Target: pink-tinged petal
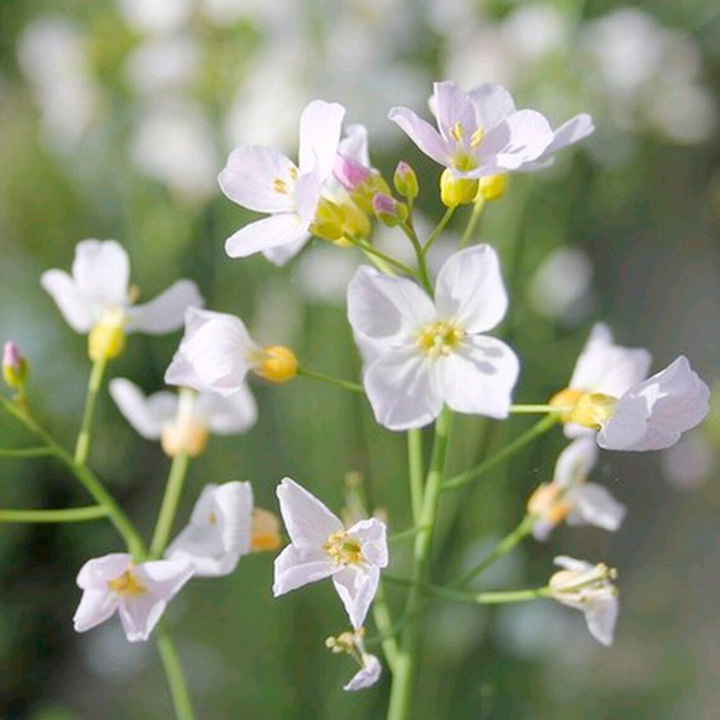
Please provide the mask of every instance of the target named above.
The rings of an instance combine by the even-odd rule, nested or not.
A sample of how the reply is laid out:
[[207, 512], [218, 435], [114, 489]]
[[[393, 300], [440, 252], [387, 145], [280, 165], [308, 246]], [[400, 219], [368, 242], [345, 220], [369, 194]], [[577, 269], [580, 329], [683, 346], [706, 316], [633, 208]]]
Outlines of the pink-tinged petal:
[[422, 119], [409, 109], [401, 107], [394, 107], [390, 111], [387, 117], [404, 131], [422, 152], [441, 165], [447, 166], [451, 165], [451, 157], [455, 146], [450, 147], [434, 127]]
[[446, 142], [454, 144], [457, 140], [452, 134], [456, 126], [460, 125], [465, 138], [469, 141], [471, 135], [476, 129], [475, 111], [471, 100], [456, 83], [447, 81], [434, 83], [433, 96], [431, 100], [431, 105], [436, 116], [440, 131]]
[[368, 136], [367, 128], [361, 124], [352, 124], [346, 128], [344, 137], [341, 141], [338, 148], [338, 153], [353, 160], [366, 168], [370, 168]]
[[385, 523], [375, 518], [371, 518], [359, 521], [348, 529], [348, 536], [359, 539], [362, 546], [362, 554], [367, 562], [378, 567], [383, 568], [387, 566], [388, 562], [387, 532]]
[[380, 570], [374, 566], [365, 567], [353, 566], [348, 566], [333, 575], [333, 584], [344, 606], [353, 627], [357, 629], [363, 626], [370, 606], [375, 596], [379, 582]]
[[111, 617], [117, 608], [119, 603], [118, 597], [106, 587], [105, 589], [85, 589], [73, 619], [75, 632], [84, 632], [95, 627]]
[[408, 279], [388, 276], [368, 266], [360, 266], [348, 287], [348, 318], [355, 332], [374, 340], [380, 340], [392, 345], [398, 345], [413, 342], [412, 337], [422, 325], [433, 321], [437, 313], [429, 296], [414, 282]]
[[128, 312], [128, 320], [126, 328], [128, 332], [142, 332], [150, 334], [163, 334], [174, 331], [182, 327], [186, 311], [192, 307], [203, 307], [204, 300], [195, 282], [184, 279], [176, 282], [154, 299], [147, 303], [131, 307]]
[[337, 533], [343, 529], [342, 522], [318, 499], [290, 478], [285, 477], [278, 486], [276, 492], [280, 505], [281, 513], [289, 536], [293, 544], [301, 547], [307, 547], [320, 550], [331, 534]]
[[598, 322], [593, 328], [587, 342], [578, 359], [569, 384], [570, 388], [607, 394], [618, 398], [647, 376], [651, 362], [651, 355], [646, 349], [623, 347], [614, 343], [612, 333], [608, 326]]
[[257, 419], [257, 406], [248, 385], [242, 385], [231, 395], [225, 396], [210, 392], [204, 392], [200, 394], [197, 400], [198, 413], [205, 418], [212, 433], [223, 435], [230, 435], [244, 432], [254, 425]]
[[274, 215], [246, 225], [227, 239], [225, 245], [226, 253], [232, 258], [248, 257], [253, 254], [283, 245], [298, 242], [309, 237], [308, 225], [296, 213], [285, 213]]
[[41, 285], [45, 291], [49, 293], [55, 302], [63, 317], [73, 330], [79, 333], [88, 333], [96, 320], [92, 304], [81, 294], [72, 278], [65, 271], [55, 269], [44, 272], [41, 277]]
[[128, 642], [143, 642], [148, 640], [151, 633], [159, 621], [167, 606], [167, 601], [158, 598], [150, 594], [140, 594], [125, 596], [118, 607], [118, 612]]
[[565, 448], [559, 456], [556, 464], [553, 479], [553, 483], [559, 487], [566, 490], [584, 482], [589, 475], [597, 461], [598, 449], [593, 435], [578, 438]]
[[107, 588], [108, 582], [119, 577], [128, 569], [132, 562], [132, 556], [127, 553], [113, 553], [102, 557], [89, 560], [83, 565], [78, 574], [76, 581], [78, 586], [82, 589], [100, 589]]
[[218, 182], [223, 193], [231, 200], [241, 206], [257, 212], [272, 213], [292, 212], [294, 208], [294, 191], [297, 169], [287, 157], [276, 151], [260, 146], [246, 145], [237, 148], [230, 154], [227, 164], [218, 177]]
[[[691, 368], [686, 357], [680, 356], [668, 367], [630, 390], [620, 399], [612, 416], [598, 434], [598, 444], [609, 449], [643, 451], [664, 449], [675, 444], [684, 432], [698, 425], [709, 412], [709, 388]], [[623, 437], [622, 430], [631, 423], [640, 433], [639, 437]]]
[[481, 244], [454, 253], [444, 264], [439, 272], [436, 284], [435, 300], [438, 316], [446, 318], [453, 318], [467, 333], [478, 333], [493, 329], [503, 318], [507, 310], [508, 298], [501, 275], [498, 255], [492, 247], [486, 244]]
[[520, 365], [517, 356], [509, 346], [499, 340], [485, 336], [470, 336], [459, 350], [437, 360], [434, 368], [440, 393], [447, 406], [458, 412], [481, 415], [499, 419], [508, 417], [512, 393], [518, 377]]
[[476, 126], [488, 132], [499, 124], [506, 118], [516, 112], [515, 104], [511, 95], [505, 88], [497, 84], [485, 83], [466, 93], [474, 106]]
[[345, 107], [336, 103], [330, 103], [320, 100], [316, 100], [309, 103], [302, 112], [300, 120], [299, 147], [299, 167], [301, 172], [306, 173], [314, 167], [318, 168], [321, 179], [326, 179], [331, 175], [334, 161], [340, 139], [342, 123], [345, 113]]
[[305, 246], [310, 236], [311, 235], [307, 234], [296, 241], [271, 248], [262, 251], [262, 253], [270, 262], [279, 267], [283, 266], [298, 254]]
[[619, 610], [619, 602], [617, 596], [609, 591], [605, 597], [591, 598], [584, 608], [584, 612], [587, 625], [590, 632], [600, 643], [606, 646], [612, 645], [614, 637], [614, 632]]
[[160, 392], [148, 397], [133, 383], [126, 379], [117, 378], [110, 381], [109, 386], [110, 394], [121, 413], [134, 429], [144, 438], [148, 440], [156, 440], [160, 438], [164, 424], [170, 421], [176, 416], [178, 407], [178, 397], [175, 393], [165, 392]]
[[277, 597], [305, 585], [331, 576], [337, 571], [337, 567], [329, 557], [321, 551], [311, 555], [309, 560], [308, 553], [300, 553], [294, 545], [288, 545], [276, 558], [274, 564], [274, 572], [273, 595]]
[[594, 132], [595, 128], [591, 116], [583, 113], [575, 116], [564, 123], [560, 127], [555, 130], [553, 140], [545, 151], [544, 155], [548, 155], [556, 152], [568, 146], [576, 143], [587, 137]]
[[72, 270], [73, 277], [80, 294], [111, 306], [123, 306], [127, 301], [130, 268], [128, 255], [122, 246], [114, 240], [103, 241], [85, 240], [77, 244]]
[[537, 159], [553, 140], [553, 133], [547, 121], [541, 114], [531, 110], [521, 110], [508, 117], [486, 135], [477, 152], [480, 166], [491, 165], [498, 169], [513, 170], [520, 168], [523, 164]]
[[605, 487], [592, 483], [585, 483], [572, 489], [569, 496], [573, 509], [567, 518], [568, 525], [592, 525], [613, 532], [618, 530], [626, 514], [626, 507], [615, 499]]
[[375, 360], [367, 369], [364, 375], [363, 383], [377, 422], [390, 430], [403, 430], [422, 427], [434, 421], [442, 407], [442, 396], [434, 381], [428, 362], [414, 346], [399, 350], [389, 349]]
[[377, 683], [380, 677], [382, 671], [382, 667], [377, 657], [369, 654], [362, 654], [363, 666], [342, 689], [352, 692], [367, 688]]

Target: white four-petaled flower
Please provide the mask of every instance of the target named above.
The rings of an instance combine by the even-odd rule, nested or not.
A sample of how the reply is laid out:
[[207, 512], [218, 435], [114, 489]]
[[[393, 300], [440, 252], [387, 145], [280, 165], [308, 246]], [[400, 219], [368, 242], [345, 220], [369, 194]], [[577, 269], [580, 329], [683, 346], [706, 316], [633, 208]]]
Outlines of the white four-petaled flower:
[[129, 285], [129, 258], [122, 246], [114, 241], [84, 240], [77, 245], [71, 275], [60, 269], [47, 270], [41, 277], [41, 285], [53, 298], [68, 324], [78, 333], [88, 333], [99, 326], [120, 333], [143, 332], [153, 334], [163, 334], [181, 328], [186, 309], [203, 305], [203, 300], [195, 283], [189, 280], [179, 280], [153, 300], [140, 306], [135, 304], [134, 290]]
[[591, 118], [584, 114], [573, 117], [554, 132], [545, 118], [534, 110], [517, 110], [509, 92], [500, 85], [485, 83], [465, 93], [455, 82], [435, 82], [430, 104], [437, 121], [438, 130], [409, 109], [400, 107], [391, 109], [389, 116], [413, 141], [423, 153], [461, 177], [476, 177], [507, 172], [539, 169], [550, 160], [551, 154], [589, 135], [594, 130]]
[[616, 573], [603, 564], [593, 565], [584, 561], [565, 556], [555, 557], [555, 564], [563, 568], [551, 577], [549, 585], [553, 598], [561, 603], [582, 611], [591, 634], [602, 644], [608, 646], [612, 644], [619, 606], [617, 589], [613, 583]]
[[102, 623], [117, 611], [127, 638], [129, 642], [146, 641], [162, 615], [169, 601], [193, 575], [193, 566], [185, 561], [167, 560], [151, 561], [135, 564], [131, 556], [125, 553], [115, 553], [86, 561], [77, 577], [77, 584], [84, 592], [74, 617], [74, 627], [77, 632], [84, 632]]
[[233, 481], [219, 486], [214, 484], [206, 485], [194, 507], [189, 523], [166, 549], [165, 557], [170, 560], [189, 562], [194, 567], [196, 576], [209, 577], [228, 575], [234, 570], [241, 556], [248, 554], [251, 550], [253, 495], [250, 483]]
[[270, 216], [247, 225], [228, 238], [225, 247], [228, 255], [235, 258], [248, 256], [260, 252], [277, 264], [282, 264], [299, 251], [310, 235], [323, 183], [331, 176], [339, 141], [345, 110], [341, 105], [315, 100], [308, 104], [301, 114], [299, 140], [299, 160], [297, 165], [280, 152], [260, 146], [244, 145], [234, 149], [218, 179], [222, 191], [231, 200], [244, 207]]
[[289, 478], [284, 478], [277, 489], [281, 512], [291, 542], [275, 560], [273, 593], [276, 597], [312, 582], [331, 577], [353, 627], [357, 629], [362, 626], [378, 587], [380, 570], [388, 565], [388, 554], [385, 523], [375, 518], [362, 520], [347, 528], [322, 502]]
[[501, 341], [483, 334], [501, 322], [507, 308], [507, 295], [502, 281], [497, 254], [489, 245], [478, 245], [453, 254], [444, 264], [437, 277], [434, 302], [416, 283], [408, 279], [387, 276], [367, 266], [360, 267], [348, 288], [348, 316], [364, 361], [363, 383], [378, 423], [390, 429], [402, 430], [424, 426], [436, 418], [445, 402], [454, 411], [500, 418], [508, 416], [511, 394], [519, 372], [519, 362], [513, 350]]

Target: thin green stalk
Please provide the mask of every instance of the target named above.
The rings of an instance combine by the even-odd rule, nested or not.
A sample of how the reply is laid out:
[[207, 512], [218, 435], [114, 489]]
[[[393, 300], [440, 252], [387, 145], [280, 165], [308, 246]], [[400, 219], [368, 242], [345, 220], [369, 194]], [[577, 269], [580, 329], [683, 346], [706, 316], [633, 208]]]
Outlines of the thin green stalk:
[[452, 583], [452, 586], [461, 586], [469, 582], [487, 569], [495, 562], [510, 552], [526, 537], [531, 533], [537, 519], [534, 515], [526, 515], [514, 530], [513, 530], [490, 551], [482, 561], [465, 573]]
[[398, 653], [398, 645], [391, 615], [388, 604], [384, 587], [381, 582], [378, 587], [373, 605], [373, 617], [381, 639], [381, 645], [387, 662], [391, 672], [394, 672]]
[[189, 463], [189, 456], [185, 453], [178, 453], [173, 459], [169, 474], [163, 499], [150, 546], [150, 558], [157, 558], [161, 557], [169, 541], [179, 502], [183, 489]]
[[155, 630], [157, 647], [162, 660], [171, 693], [177, 720], [194, 720], [195, 716], [185, 678], [174, 644], [169, 634], [161, 623]]
[[55, 453], [48, 447], [35, 447], [31, 448], [0, 448], [0, 457], [19, 458], [36, 457], [51, 456]]
[[463, 247], [469, 243], [475, 231], [483, 211], [485, 202], [481, 194], [477, 196], [479, 197], [475, 200], [470, 218], [461, 238], [460, 246]]
[[102, 356], [93, 363], [89, 380], [85, 406], [75, 449], [74, 459], [78, 464], [85, 465], [90, 447], [92, 422], [97, 399], [108, 360], [106, 356]]
[[510, 406], [510, 412], [514, 414], [562, 413], [571, 411], [576, 408], [572, 406], [559, 406], [547, 404], [515, 404]]
[[100, 506], [85, 507], [64, 509], [33, 509], [29, 510], [21, 509], [0, 509], [0, 523], [68, 523], [95, 520], [108, 517], [107, 509]]
[[356, 393], [365, 393], [362, 385], [356, 383], [338, 378], [302, 367], [298, 367], [296, 371], [297, 375], [331, 384]]
[[448, 207], [443, 216], [436, 227], [435, 227], [426, 241], [422, 249], [422, 253], [425, 257], [431, 247], [444, 230], [452, 217], [456, 209], [456, 205], [452, 207]]
[[424, 467], [422, 441], [422, 432], [418, 428], [407, 431], [408, 463], [410, 490], [413, 521], [417, 526], [422, 508], [423, 496], [423, 483]]
[[400, 646], [395, 665], [389, 705], [388, 720], [406, 720], [410, 717], [414, 680], [416, 671], [420, 631], [420, 611], [423, 601], [423, 587], [426, 583], [433, 535], [446, 461], [452, 414], [445, 407], [436, 421], [434, 445], [424, 495], [419, 525], [424, 529], [416, 537], [414, 549], [413, 579], [406, 607], [406, 616], [411, 619], [402, 634]]
[[401, 228], [410, 240], [416, 254], [418, 265], [419, 280], [429, 294], [432, 295], [433, 291], [425, 256], [422, 246], [413, 227], [409, 222], [401, 224]]
[[389, 543], [413, 538], [419, 533], [427, 529], [423, 527], [413, 527], [406, 530], [390, 535], [387, 539]]
[[356, 245], [358, 247], [366, 253], [375, 256], [405, 274], [411, 277], [417, 277], [416, 272], [408, 266], [403, 263], [380, 251], [368, 243], [362, 242], [357, 242]]
[[529, 429], [503, 448], [497, 453], [475, 467], [469, 470], [459, 474], [443, 483], [442, 490], [445, 491], [457, 489], [477, 480], [491, 470], [500, 465], [534, 439], [548, 430], [557, 422], [558, 418], [554, 414], [544, 417]]

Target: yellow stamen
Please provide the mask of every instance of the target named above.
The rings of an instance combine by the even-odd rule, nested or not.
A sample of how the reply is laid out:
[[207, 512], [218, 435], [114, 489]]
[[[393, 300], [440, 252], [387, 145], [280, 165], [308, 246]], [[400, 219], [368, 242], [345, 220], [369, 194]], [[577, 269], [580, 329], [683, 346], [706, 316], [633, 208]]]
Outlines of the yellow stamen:
[[121, 596], [142, 594], [146, 592], [147, 588], [139, 582], [133, 572], [131, 567], [120, 576], [108, 582], [108, 586], [112, 591]]
[[553, 483], [543, 483], [533, 492], [528, 501], [527, 508], [529, 514], [538, 516], [554, 527], [566, 519], [572, 509], [572, 504], [563, 498], [564, 494], [558, 486]]
[[273, 181], [273, 188], [276, 193], [283, 194], [288, 194], [287, 182], [279, 178], [278, 178]]
[[459, 142], [464, 138], [465, 132], [463, 125], [459, 122], [457, 122], [448, 130], [453, 139]]
[[417, 336], [416, 341], [422, 352], [431, 358], [435, 358], [441, 355], [447, 355], [456, 350], [462, 342], [465, 335], [464, 329], [454, 323], [446, 321], [438, 321], [422, 327]]
[[483, 140], [485, 135], [485, 131], [483, 127], [479, 127], [471, 134], [470, 145], [471, 149], [475, 150], [480, 146]]
[[343, 530], [329, 536], [327, 540], [322, 547], [333, 560], [336, 565], [356, 565], [362, 563], [364, 559], [362, 554], [360, 541], [348, 537], [347, 532]]

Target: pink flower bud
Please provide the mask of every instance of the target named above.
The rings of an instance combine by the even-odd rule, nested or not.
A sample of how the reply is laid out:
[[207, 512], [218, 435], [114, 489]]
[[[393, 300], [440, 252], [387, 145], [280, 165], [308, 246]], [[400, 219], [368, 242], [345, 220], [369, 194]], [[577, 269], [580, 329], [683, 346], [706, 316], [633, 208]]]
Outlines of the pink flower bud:
[[405, 204], [399, 202], [391, 196], [381, 193], [377, 193], [373, 195], [372, 204], [375, 215], [379, 221], [391, 227], [404, 222], [408, 215], [408, 209]]
[[402, 197], [412, 200], [418, 195], [419, 189], [419, 185], [417, 176], [413, 168], [407, 162], [400, 161], [397, 166], [393, 176], [393, 180], [395, 188]]
[[336, 156], [333, 171], [335, 178], [350, 192], [356, 191], [361, 184], [368, 180], [371, 174], [370, 169], [350, 157], [338, 153]]
[[3, 378], [8, 386], [14, 389], [19, 389], [24, 382], [27, 374], [27, 364], [18, 347], [13, 341], [9, 341], [4, 344], [2, 364], [2, 372]]

